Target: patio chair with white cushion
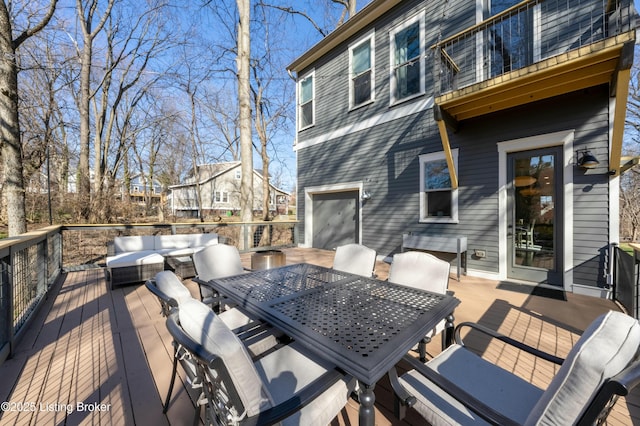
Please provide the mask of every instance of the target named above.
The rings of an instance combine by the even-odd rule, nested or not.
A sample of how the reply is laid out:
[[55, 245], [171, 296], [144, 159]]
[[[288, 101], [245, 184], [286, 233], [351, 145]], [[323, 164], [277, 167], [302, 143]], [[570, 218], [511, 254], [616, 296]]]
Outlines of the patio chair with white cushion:
[[375, 263], [377, 254], [376, 251], [361, 244], [346, 244], [336, 248], [333, 265], [333, 269], [367, 277], [371, 277], [374, 276]]
[[[245, 313], [235, 308], [222, 313], [218, 316], [225, 324], [230, 329], [239, 337], [252, 357], [257, 357], [277, 347], [279, 342], [269, 326], [263, 323], [251, 320]], [[161, 304], [163, 316], [167, 317], [187, 301], [194, 300], [190, 292], [172, 271], [164, 271], [157, 274], [155, 279], [147, 281], [145, 285], [153, 294], [157, 296]], [[182, 347], [174, 341], [174, 353], [171, 379], [168, 391], [163, 407], [163, 413], [167, 411], [175, 381], [178, 363], [180, 362], [192, 386], [196, 388], [200, 385], [196, 377], [195, 364]]]
[[[394, 255], [390, 268], [388, 282], [412, 287], [441, 294], [446, 294], [448, 287], [450, 268], [449, 262], [440, 259], [428, 253], [413, 251], [409, 251], [402, 253], [398, 253]], [[446, 327], [446, 320], [442, 320], [421, 340], [418, 346], [421, 361], [426, 362], [426, 346], [434, 336], [444, 331]], [[443, 332], [442, 339], [442, 349], [445, 349], [447, 345], [447, 338]]]
[[200, 301], [192, 300], [184, 304], [178, 312], [171, 314], [167, 321], [167, 326], [173, 337], [185, 347], [197, 361], [198, 378], [204, 384], [200, 398], [205, 408], [205, 424], [253, 424], [312, 425], [327, 426], [344, 407], [354, 387], [355, 380], [326, 362], [310, 358], [296, 342], [272, 352], [256, 361], [252, 360], [241, 342], [215, 313]]
[[[394, 371], [389, 373], [396, 395], [396, 414], [402, 417], [407, 406], [413, 406], [431, 425], [474, 425], [481, 424], [514, 425], [552, 425], [591, 424], [604, 422], [619, 395], [626, 396], [640, 381], [640, 362], [637, 355], [640, 342], [640, 325], [633, 317], [613, 311], [598, 317], [584, 332], [564, 360], [536, 349], [477, 324], [463, 323], [456, 328], [456, 343], [424, 365], [408, 355], [404, 358], [414, 369], [397, 378]], [[460, 339], [461, 327], [468, 327], [548, 361], [561, 365], [546, 390], [540, 388], [482, 358], [466, 348]]]
[[199, 286], [200, 290], [201, 300], [206, 304], [211, 306], [214, 310], [218, 311], [220, 302], [218, 293], [207, 284], [212, 279], [227, 277], [241, 274], [245, 272], [245, 268], [243, 267], [238, 249], [234, 246], [223, 244], [213, 245], [193, 254], [192, 257], [196, 275], [193, 279]]

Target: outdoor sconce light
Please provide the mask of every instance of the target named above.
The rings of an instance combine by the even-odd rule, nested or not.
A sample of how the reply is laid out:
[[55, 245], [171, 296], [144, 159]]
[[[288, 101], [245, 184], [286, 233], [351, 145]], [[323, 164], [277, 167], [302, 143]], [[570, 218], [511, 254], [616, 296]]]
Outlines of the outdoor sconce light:
[[599, 162], [591, 152], [587, 149], [582, 149], [577, 151], [577, 166], [584, 169], [592, 169], [598, 166]]
[[371, 194], [367, 191], [366, 190], [362, 192], [361, 199], [363, 201], [369, 200], [371, 198]]

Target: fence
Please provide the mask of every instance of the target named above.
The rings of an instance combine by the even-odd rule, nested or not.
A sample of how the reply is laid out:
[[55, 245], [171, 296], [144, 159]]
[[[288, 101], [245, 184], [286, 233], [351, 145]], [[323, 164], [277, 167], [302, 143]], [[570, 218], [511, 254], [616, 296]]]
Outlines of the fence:
[[640, 286], [640, 251], [635, 251], [633, 256], [627, 253], [615, 244], [614, 252], [615, 262], [615, 270], [614, 297], [627, 311], [631, 315], [640, 320], [638, 287]]
[[27, 327], [25, 326], [41, 304], [45, 299], [47, 293], [61, 272], [62, 266], [62, 236], [60, 232], [60, 227], [51, 227], [38, 231], [29, 233], [14, 239], [0, 240], [0, 363], [9, 356], [16, 340]]
[[76, 267], [103, 267], [107, 253], [107, 243], [116, 236], [129, 235], [193, 233], [217, 233], [223, 242], [237, 246], [241, 252], [248, 252], [295, 246], [297, 242], [297, 221], [275, 221], [271, 222], [230, 223], [139, 224], [125, 225], [79, 225], [53, 226], [12, 238], [0, 240], [0, 365], [12, 353], [16, 343], [28, 328], [30, 321], [46, 298], [49, 291], [62, 271]]

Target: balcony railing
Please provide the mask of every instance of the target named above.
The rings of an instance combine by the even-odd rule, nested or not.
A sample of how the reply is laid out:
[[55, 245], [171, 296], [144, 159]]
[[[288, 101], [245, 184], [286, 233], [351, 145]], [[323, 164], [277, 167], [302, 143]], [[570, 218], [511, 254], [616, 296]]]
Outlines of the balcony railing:
[[464, 31], [439, 42], [432, 47], [436, 53], [435, 69], [436, 96], [491, 79], [565, 53], [575, 51], [603, 40], [635, 29], [635, 11], [631, 0], [526, 0]]
[[272, 222], [223, 223], [141, 224], [111, 225], [81, 225], [53, 226], [12, 238], [0, 240], [0, 364], [11, 355], [16, 343], [28, 328], [29, 321], [47, 298], [48, 293], [63, 270], [103, 266], [107, 253], [107, 242], [120, 235], [144, 235], [209, 232], [218, 234], [221, 240], [238, 248], [240, 252], [248, 252], [297, 246], [297, 221], [272, 221]]

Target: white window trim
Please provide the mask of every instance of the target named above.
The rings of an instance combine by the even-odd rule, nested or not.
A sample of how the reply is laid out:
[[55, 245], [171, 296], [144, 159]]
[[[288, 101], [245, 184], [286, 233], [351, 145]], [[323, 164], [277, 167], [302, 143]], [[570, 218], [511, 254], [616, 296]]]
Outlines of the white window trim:
[[[214, 203], [219, 204], [228, 204], [229, 202], [229, 195], [228, 191], [216, 190], [214, 192]], [[217, 200], [218, 196], [219, 193], [220, 197], [220, 201]], [[226, 202], [225, 200], [226, 197]]]
[[[390, 85], [390, 105], [393, 106], [393, 105], [408, 101], [417, 97], [424, 95], [425, 91], [425, 19], [425, 12], [423, 11], [393, 29], [389, 33], [389, 53], [390, 75], [389, 79]], [[397, 86], [395, 77], [394, 52], [394, 38], [397, 33], [405, 29], [419, 21], [420, 59], [419, 60], [421, 69], [420, 76], [420, 89], [418, 93], [398, 100], [395, 96]]]
[[[375, 101], [375, 31], [372, 30], [356, 41], [349, 45], [349, 109], [351, 110], [359, 108], [372, 103]], [[354, 95], [352, 66], [353, 50], [366, 42], [370, 44], [370, 58], [371, 62], [370, 67], [371, 91], [369, 100], [358, 105], [354, 105]]]
[[[451, 189], [451, 217], [430, 217], [426, 216], [426, 203], [424, 195], [424, 164], [431, 161], [442, 160], [446, 159], [444, 151], [437, 152], [419, 155], [420, 179], [420, 216], [419, 223], [459, 223], [458, 208], [458, 198], [459, 188]], [[451, 149], [455, 170], [459, 170], [458, 165], [458, 148]]]
[[[298, 78], [298, 82], [296, 86], [297, 98], [297, 103], [296, 114], [298, 126], [298, 131], [301, 131], [310, 128], [314, 126], [316, 122], [316, 92], [315, 85], [316, 81], [315, 74], [315, 68], [309, 72]], [[301, 106], [300, 102], [301, 94], [301, 87], [302, 81], [303, 81], [310, 77], [312, 78], [312, 123], [302, 128], [301, 117]]]

